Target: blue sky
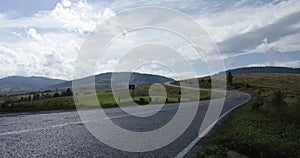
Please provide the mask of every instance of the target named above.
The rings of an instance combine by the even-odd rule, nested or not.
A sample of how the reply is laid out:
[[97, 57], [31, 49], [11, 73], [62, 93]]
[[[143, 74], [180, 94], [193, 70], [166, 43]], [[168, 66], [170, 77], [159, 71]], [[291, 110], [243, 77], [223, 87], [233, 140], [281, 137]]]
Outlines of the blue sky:
[[60, 0], [42, 0], [44, 1], [36, 0], [28, 0], [24, 1], [16, 0], [5, 0], [0, 2], [0, 12], [5, 13], [17, 14], [14, 16], [31, 16], [39, 11], [44, 10], [49, 10], [53, 9]]
[[[166, 0], [155, 0], [151, 1], [147, 0], [136, 1], [128, 0], [119, 1], [99, 0], [76, 0], [72, 1], [66, 0], [28, 0], [24, 1], [14, 0], [2, 0], [0, 4], [0, 63], [1, 69], [0, 74], [0, 78], [13, 75], [32, 76], [44, 76], [53, 78], [72, 79], [73, 68], [76, 63], [76, 57], [81, 45], [94, 27], [101, 23], [105, 19], [113, 15], [134, 7], [151, 6], [156, 6], [172, 8], [187, 14], [196, 20], [207, 31], [218, 47], [221, 53], [226, 69], [250, 66], [277, 66], [300, 67], [300, 47], [299, 43], [300, 39], [300, 1], [296, 0], [281, 1], [277, 0], [212, 0], [208, 1], [202, 0], [190, 0], [184, 1], [176, 0], [172, 1]], [[128, 46], [128, 41], [121, 40], [116, 48], [106, 55], [106, 60], [102, 61], [97, 69], [97, 73], [113, 71], [114, 65], [118, 64], [118, 59], [121, 55], [115, 52], [123, 50], [122, 48]], [[208, 75], [207, 69], [203, 60], [195, 58], [193, 66], [196, 71], [198, 76]], [[153, 73], [174, 77], [174, 75], [164, 69], [158, 70], [157, 66], [148, 66], [139, 70], [140, 72]], [[153, 31], [148, 31], [149, 36], [155, 34], [160, 40], [173, 39], [170, 35]], [[138, 34], [130, 36], [133, 39], [143, 41], [157, 40], [155, 39], [146, 38], [147, 30], [142, 37]], [[187, 55], [192, 51], [183, 45], [177, 48]], [[170, 42], [177, 46], [179, 40]]]

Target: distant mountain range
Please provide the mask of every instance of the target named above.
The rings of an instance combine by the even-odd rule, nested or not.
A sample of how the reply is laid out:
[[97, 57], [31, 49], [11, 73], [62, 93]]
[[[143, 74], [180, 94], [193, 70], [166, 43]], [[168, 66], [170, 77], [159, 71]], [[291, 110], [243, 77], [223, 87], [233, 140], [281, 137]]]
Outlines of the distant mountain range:
[[[117, 84], [117, 88], [124, 88], [128, 87], [128, 81], [125, 79], [130, 78], [129, 83], [130, 84], [141, 85], [146, 84], [161, 83], [165, 82], [174, 81], [174, 79], [156, 75], [148, 74], [135, 73], [123, 72], [116, 72], [118, 73], [114, 73], [114, 80], [115, 78]], [[95, 88], [99, 90], [100, 89], [111, 89], [111, 84], [112, 74], [110, 71], [109, 73], [105, 73], [101, 74], [95, 76]], [[71, 87], [72, 87], [72, 81], [68, 81], [63, 83], [51, 86], [49, 87], [52, 89], [65, 89]], [[80, 84], [85, 84], [89, 77], [83, 79], [79, 79], [79, 82], [83, 82]], [[126, 80], [121, 80], [124, 79]]]
[[[13, 94], [19, 93], [23, 93], [40, 90], [54, 90], [58, 89], [60, 90], [70, 88], [72, 87], [72, 81], [59, 80], [42, 77], [32, 77], [14, 76], [10, 76], [12, 77], [7, 77], [0, 79], [0, 93]], [[160, 83], [165, 82], [174, 81], [174, 79], [156, 75], [136, 73], [122, 72], [115, 73], [117, 78], [124, 78], [130, 75], [130, 84], [140, 85], [145, 84]], [[95, 76], [95, 83], [96, 89], [111, 89], [111, 81], [112, 73], [104, 73]], [[119, 82], [119, 87], [123, 88], [128, 86], [128, 82]], [[79, 81], [83, 81], [88, 78], [76, 80]]]
[[[268, 66], [264, 67], [248, 67], [240, 68], [229, 70], [226, 72], [231, 71], [232, 74], [240, 74], [257, 73], [285, 73], [300, 74], [300, 68], [295, 68], [283, 67]], [[218, 74], [221, 74], [225, 72], [222, 72]]]
[[11, 77], [7, 77], [0, 79], [0, 92], [23, 92], [33, 90], [42, 89], [52, 85], [59, 84], [65, 82], [65, 80], [53, 79], [42, 77], [38, 77], [34, 76], [30, 77], [16, 76], [9, 76]]
[[[59, 89], [59, 90], [63, 89], [72, 88], [72, 81], [68, 81], [56, 79], [52, 79], [43, 77], [36, 77], [10, 76], [12, 77], [7, 77], [0, 79], [0, 93], [10, 94], [23, 93], [40, 90], [49, 90], [47, 89], [54, 90]], [[129, 83], [137, 85], [157, 83], [161, 83], [165, 82], [174, 81], [174, 79], [161, 76], [149, 74], [134, 73], [124, 72], [117, 72], [115, 79], [124, 78], [128, 77], [131, 74]], [[229, 70], [234, 74], [259, 73], [287, 73], [300, 74], [300, 68], [276, 67], [271, 67], [250, 67], [240, 68]], [[111, 83], [112, 73], [104, 73], [95, 76], [95, 85], [96, 89], [111, 89]], [[117, 87], [124, 88], [128, 86], [128, 83], [123, 81], [118, 81], [115, 83], [118, 83]], [[82, 79], [74, 80], [79, 82], [84, 81], [90, 77]], [[218, 74], [223, 74], [226, 72], [222, 72]], [[84, 87], [85, 82], [82, 82]]]

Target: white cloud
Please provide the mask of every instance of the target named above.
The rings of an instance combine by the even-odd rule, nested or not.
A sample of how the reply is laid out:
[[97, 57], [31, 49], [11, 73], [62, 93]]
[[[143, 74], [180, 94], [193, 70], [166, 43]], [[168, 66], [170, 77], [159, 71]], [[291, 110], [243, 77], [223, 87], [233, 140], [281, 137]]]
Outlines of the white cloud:
[[[0, 31], [1, 38], [0, 41], [0, 56], [2, 60], [1, 67], [6, 67], [6, 69], [0, 73], [0, 77], [17, 74], [27, 76], [45, 76], [57, 78], [70, 79], [72, 78], [73, 65], [79, 49], [86, 36], [93, 28], [92, 22], [98, 22], [92, 19], [100, 16], [92, 8], [86, 1], [82, 0], [77, 2], [63, 1], [56, 6], [52, 11], [42, 11], [31, 17], [22, 17], [11, 19], [7, 16], [3, 14], [0, 14]], [[10, 34], [5, 33], [12, 30]]]
[[101, 13], [95, 14], [97, 12], [93, 10], [92, 6], [88, 4], [86, 0], [82, 0], [77, 3], [73, 3], [69, 1], [65, 0], [61, 2], [63, 3], [58, 3], [55, 8], [51, 11], [50, 16], [54, 18], [54, 19], [62, 24], [63, 24], [63, 28], [67, 29], [69, 31], [75, 31], [80, 33], [89, 32], [94, 28], [97, 23], [101, 18]]
[[95, 75], [100, 73], [109, 72], [114, 72], [116, 71], [115, 68], [116, 67], [118, 63], [118, 59], [109, 59], [111, 60], [107, 60], [106, 62], [100, 63], [96, 63], [99, 65], [96, 65], [96, 70]]
[[41, 41], [42, 39], [40, 35], [41, 34], [37, 34], [39, 33], [35, 30], [37, 29], [31, 28], [27, 31], [29, 32], [27, 33], [29, 37], [30, 37], [38, 41]]
[[106, 8], [103, 13], [103, 17], [106, 19], [116, 15], [116, 13], [110, 9], [108, 8]]
[[153, 62], [153, 63], [146, 64], [139, 67], [134, 71], [137, 71], [143, 73], [154, 74], [163, 76], [167, 76], [172, 78], [176, 80], [181, 80], [189, 78], [193, 78], [197, 77], [196, 73], [192, 71], [177, 71], [170, 68], [172, 67], [166, 67], [157, 63]]
[[12, 32], [12, 34], [19, 38], [23, 38], [21, 34], [22, 33]]
[[63, 1], [59, 3], [55, 6], [53, 10], [47, 11], [41, 11], [32, 16], [28, 17], [9, 18], [10, 15], [0, 14], [0, 27], [8, 29], [9, 28], [41, 28], [46, 29], [61, 30], [78, 33], [82, 34], [92, 31], [96, 24], [97, 24], [103, 20], [101, 11], [103, 11], [97, 7], [92, 7], [92, 5], [88, 4], [86, 0], [79, 0], [72, 2], [67, 0], [63, 0]]
[[[180, 10], [190, 15], [198, 20], [201, 25], [205, 28], [216, 42], [224, 54], [224, 58], [231, 57], [242, 53], [263, 52], [271, 52], [274, 50], [281, 52], [296, 51], [300, 51], [300, 20], [299, 11], [300, 1], [295, 0], [267, 3], [260, 1], [246, 1], [241, 2], [233, 1], [228, 2], [218, 1], [164, 1], [158, 0], [150, 1], [146, 0], [142, 1], [125, 1], [101, 2], [89, 3], [85, 0], [79, 0], [73, 1], [67, 0], [63, 0], [50, 11], [41, 11], [30, 17], [20, 17], [12, 18], [7, 14], [0, 13], [0, 60], [1, 58], [0, 67], [7, 67], [0, 74], [0, 78], [9, 75], [20, 74], [28, 76], [32, 75], [36, 75], [68, 79], [72, 77], [73, 66], [77, 55], [81, 45], [89, 33], [93, 30], [96, 25], [100, 23], [105, 19], [114, 15], [131, 7], [146, 6], [156, 6], [169, 7]], [[190, 46], [177, 38], [166, 33], [151, 31], [146, 31], [139, 34], [130, 34], [122, 40], [116, 41], [100, 67], [99, 72], [112, 71], [118, 59], [127, 48], [133, 47], [144, 42], [161, 42], [172, 46], [190, 59], [198, 60], [204, 58], [194, 52]], [[157, 72], [163, 75], [167, 74], [165, 70], [149, 69], [144, 68], [139, 71], [153, 73]], [[289, 65], [299, 66], [299, 61], [289, 61]], [[265, 63], [270, 65], [281, 63]], [[268, 43], [263, 41], [268, 38]]]
[[216, 14], [207, 14], [199, 16], [198, 18], [200, 22], [208, 31], [212, 37], [218, 44], [222, 53], [238, 54], [242, 53], [264, 51], [264, 50], [259, 49], [263, 43], [263, 39], [267, 38], [269, 40], [268, 47], [264, 48], [270, 48], [276, 45], [281, 51], [291, 51], [300, 49], [300, 45], [291, 47], [285, 45], [286, 41], [281, 39], [286, 38], [295, 41], [299, 41], [300, 39], [298, 33], [300, 33], [300, 16], [299, 11], [300, 1], [294, 0], [289, 1], [284, 1], [277, 3], [271, 3], [255, 7], [243, 7], [236, 9], [230, 10]]
[[72, 2], [68, 0], [62, 0], [62, 2], [63, 6], [68, 7], [70, 7], [72, 4]]

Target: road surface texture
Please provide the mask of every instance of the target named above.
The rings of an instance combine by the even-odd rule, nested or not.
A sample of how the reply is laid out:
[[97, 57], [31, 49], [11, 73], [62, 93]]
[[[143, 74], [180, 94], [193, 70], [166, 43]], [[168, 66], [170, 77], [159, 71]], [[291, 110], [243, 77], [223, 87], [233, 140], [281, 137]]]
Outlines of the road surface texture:
[[[140, 153], [122, 151], [112, 148], [95, 138], [87, 129], [82, 122], [77, 111], [57, 111], [29, 113], [9, 114], [0, 114], [0, 157], [6, 158], [13, 157], [86, 157], [146, 157], [189, 157], [195, 153], [187, 154], [200, 139], [198, 136], [201, 123], [209, 103], [208, 100], [199, 102], [197, 114], [190, 126], [180, 137], [170, 144], [160, 149], [152, 151]], [[122, 127], [134, 131], [149, 131], [160, 128], [171, 120], [177, 111], [178, 104], [166, 104], [158, 113], [146, 119], [128, 115], [119, 108], [111, 108], [105, 109], [106, 114], [110, 117], [113, 122]], [[226, 92], [230, 95], [226, 97], [225, 104], [222, 111], [221, 116], [223, 116], [229, 112], [234, 108], [246, 103], [250, 98], [248, 94], [236, 92]], [[184, 103], [184, 107], [188, 108], [190, 103]], [[151, 111], [151, 107], [156, 105], [144, 105], [149, 106], [148, 110]], [[133, 105], [127, 108], [135, 108]], [[90, 114], [88, 109], [86, 113]]]

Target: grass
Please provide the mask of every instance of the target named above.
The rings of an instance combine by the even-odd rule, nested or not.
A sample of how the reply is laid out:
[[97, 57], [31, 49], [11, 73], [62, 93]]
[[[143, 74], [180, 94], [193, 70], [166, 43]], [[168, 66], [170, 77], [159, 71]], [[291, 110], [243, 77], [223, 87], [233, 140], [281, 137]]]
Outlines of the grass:
[[5, 101], [7, 103], [2, 103], [1, 106], [0, 111], [3, 112], [8, 111], [12, 112], [25, 111], [47, 110], [67, 109], [73, 109], [75, 108], [74, 104], [73, 97], [58, 97], [56, 98], [44, 99], [32, 101], [24, 101], [14, 100], [11, 98], [10, 98]]
[[[45, 110], [68, 109], [75, 109], [75, 104], [72, 96], [56, 97], [45, 97], [46, 94], [41, 95], [41, 99], [28, 101], [28, 94], [23, 94], [25, 95], [12, 96], [5, 98], [0, 98], [0, 112], [13, 111], [26, 111]], [[181, 92], [180, 88], [166, 86], [162, 87], [165, 89], [168, 100], [159, 93], [163, 90], [157, 88], [153, 88], [154, 94], [152, 96], [150, 101], [149, 91], [150, 85], [141, 85], [136, 87], [134, 99], [135, 103], [142, 105], [149, 104], [166, 103], [174, 103], [178, 102], [178, 92]], [[119, 100], [114, 98], [113, 94], [111, 90], [101, 90], [95, 92], [98, 99], [96, 103], [94, 99], [94, 95], [90, 94], [84, 94], [79, 96], [80, 105], [86, 107], [94, 107], [99, 105], [98, 103], [99, 102], [102, 107], [110, 107], [119, 106], [132, 105], [131, 97], [124, 98]], [[210, 95], [211, 95], [209, 91], [200, 91], [200, 95], [193, 90], [183, 90], [190, 95], [182, 96], [180, 101], [185, 102], [210, 99]], [[119, 94], [124, 94], [128, 90], [122, 89], [115, 91]], [[54, 92], [49, 92], [48, 96], [53, 96]], [[219, 98], [220, 97], [224, 97], [224, 94], [220, 94]], [[31, 99], [33, 96], [31, 94]], [[59, 92], [57, 93], [63, 94]]]
[[[233, 150], [251, 157], [259, 157], [263, 158], [268, 157], [300, 157], [300, 107], [300, 88], [300, 75], [292, 74], [244, 74], [240, 75], [234, 75], [233, 84], [228, 88], [231, 90], [235, 90], [250, 93], [252, 98], [248, 103], [238, 108], [231, 113], [221, 126], [219, 131], [213, 136], [213, 146], [217, 146], [221, 149], [226, 149]], [[209, 157], [218, 157], [219, 152], [214, 152], [217, 154], [211, 154], [209, 155], [204, 152], [199, 152], [199, 155]], [[227, 155], [223, 153], [222, 157], [226, 157]]]

